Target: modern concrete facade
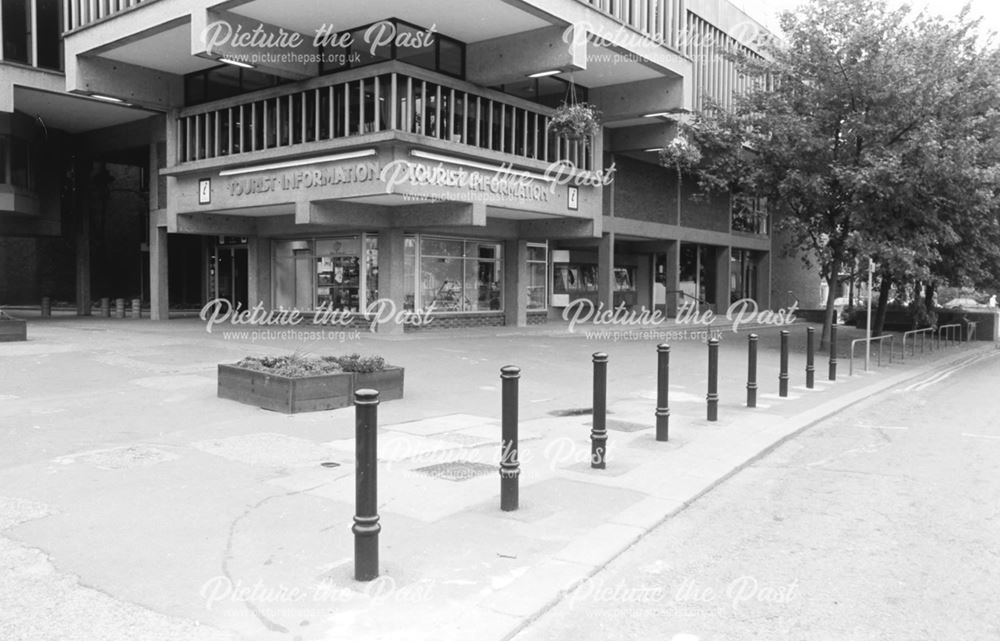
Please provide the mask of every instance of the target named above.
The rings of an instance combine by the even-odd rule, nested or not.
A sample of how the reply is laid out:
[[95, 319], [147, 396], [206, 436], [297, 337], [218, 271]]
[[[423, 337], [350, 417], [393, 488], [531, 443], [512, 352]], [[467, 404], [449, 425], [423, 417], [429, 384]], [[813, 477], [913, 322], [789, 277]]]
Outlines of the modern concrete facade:
[[[61, 34], [56, 69], [39, 69], [43, 46], [0, 63], [0, 141], [26, 140], [37, 180], [14, 179], [9, 144], [0, 187], [1, 281], [19, 281], [36, 266], [22, 292], [0, 283], [0, 303], [25, 303], [42, 296], [69, 297], [36, 272], [52, 255], [60, 256], [80, 313], [89, 313], [92, 300], [103, 296], [148, 299], [153, 319], [169, 318], [170, 309], [224, 298], [243, 307], [362, 311], [376, 301], [390, 301], [397, 310], [434, 310], [440, 325], [524, 325], [556, 316], [572, 299], [673, 311], [685, 300], [723, 309], [735, 298], [752, 297], [764, 308], [772, 305], [772, 240], [767, 212], [754, 203], [693, 199], [693, 182], [659, 163], [657, 150], [676, 134], [676, 122], [711, 99], [727, 105], [745, 85], [724, 53], [752, 49], [763, 28], [723, 0], [492, 0], [471, 5], [457, 0], [347, 2], [238, 0], [65, 0], [56, 6]], [[599, 134], [566, 140], [547, 129], [554, 107], [567, 100], [594, 103], [604, 114]], [[46, 0], [17, 0], [25, 15], [2, 14], [6, 33], [52, 12]], [[58, 248], [38, 244], [43, 236], [60, 239]], [[398, 323], [385, 323], [384, 331], [403, 331]]]

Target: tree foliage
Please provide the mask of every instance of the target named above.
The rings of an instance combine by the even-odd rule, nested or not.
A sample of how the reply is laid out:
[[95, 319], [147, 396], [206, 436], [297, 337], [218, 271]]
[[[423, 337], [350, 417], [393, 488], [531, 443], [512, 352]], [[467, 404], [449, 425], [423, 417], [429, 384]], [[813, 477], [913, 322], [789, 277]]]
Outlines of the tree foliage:
[[958, 284], [994, 284], [1000, 281], [1000, 151], [996, 142], [1000, 133], [1000, 53], [991, 38], [983, 38], [967, 9], [951, 20], [889, 7], [884, 0], [815, 0], [781, 17], [784, 39], [768, 45], [762, 56], [741, 56], [739, 70], [754, 79], [753, 89], [737, 99], [734, 110], [708, 109], [681, 130], [703, 152], [697, 170], [702, 191], [729, 191], [766, 197], [777, 225], [790, 238], [786, 251], [817, 265], [830, 286], [824, 337], [828, 335], [840, 274], [860, 259], [877, 263], [884, 278], [904, 283], [937, 281]]

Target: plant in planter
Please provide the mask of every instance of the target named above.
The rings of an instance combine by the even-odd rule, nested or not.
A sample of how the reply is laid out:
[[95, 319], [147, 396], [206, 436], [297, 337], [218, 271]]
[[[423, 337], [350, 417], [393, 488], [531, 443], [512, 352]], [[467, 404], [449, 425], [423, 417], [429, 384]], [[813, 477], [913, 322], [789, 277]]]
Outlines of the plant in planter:
[[224, 398], [287, 413], [333, 409], [350, 406], [353, 402], [354, 389], [373, 388], [380, 391], [380, 400], [393, 400], [403, 397], [403, 368], [388, 366], [380, 356], [365, 357], [355, 354], [344, 357], [309, 357], [297, 353], [287, 356], [248, 357], [234, 364], [219, 364], [218, 369], [218, 397]]
[[27, 332], [26, 331], [27, 324], [24, 320], [13, 318], [0, 308], [0, 342], [25, 341]]
[[568, 104], [564, 103], [555, 110], [548, 123], [548, 129], [557, 136], [570, 140], [579, 140], [587, 136], [596, 136], [600, 131], [602, 113], [594, 105], [587, 103], [577, 103], [572, 101]]

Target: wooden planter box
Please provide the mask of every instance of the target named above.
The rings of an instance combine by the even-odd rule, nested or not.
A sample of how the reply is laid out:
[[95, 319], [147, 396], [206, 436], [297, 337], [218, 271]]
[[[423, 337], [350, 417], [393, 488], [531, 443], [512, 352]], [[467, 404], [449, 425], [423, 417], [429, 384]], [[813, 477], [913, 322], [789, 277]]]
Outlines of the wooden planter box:
[[382, 371], [362, 374], [346, 372], [294, 378], [223, 364], [218, 364], [218, 397], [233, 400], [271, 410], [292, 414], [301, 412], [318, 411], [347, 407], [353, 404], [354, 390], [366, 388], [379, 390], [381, 402], [403, 398], [403, 368], [389, 367]]
[[27, 337], [27, 324], [25, 320], [11, 319], [0, 320], [0, 342], [22, 341], [26, 341]]
[[374, 389], [379, 391], [379, 402], [401, 399], [403, 398], [404, 378], [404, 369], [400, 367], [388, 366], [381, 371], [366, 373], [355, 373], [355, 389]]

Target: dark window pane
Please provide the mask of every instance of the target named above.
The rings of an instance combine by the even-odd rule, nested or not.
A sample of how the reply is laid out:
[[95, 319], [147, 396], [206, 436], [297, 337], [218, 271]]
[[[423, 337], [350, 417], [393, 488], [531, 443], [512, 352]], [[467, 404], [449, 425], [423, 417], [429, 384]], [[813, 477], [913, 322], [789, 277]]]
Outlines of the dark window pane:
[[15, 186], [28, 189], [32, 188], [31, 180], [32, 178], [30, 168], [30, 153], [29, 146], [26, 141], [14, 137], [11, 141], [11, 183]]
[[397, 30], [397, 59], [411, 64], [432, 70], [436, 69], [436, 46], [437, 37], [434, 33], [428, 37], [426, 30], [416, 28], [403, 24], [399, 24]]
[[198, 104], [206, 101], [205, 92], [205, 76], [202, 72], [185, 76], [185, 104], [190, 105]]
[[448, 38], [438, 37], [439, 45], [440, 72], [460, 77], [464, 77], [464, 47], [459, 43]]
[[207, 89], [207, 101], [216, 100], [238, 95], [240, 92], [240, 73], [241, 69], [232, 65], [225, 65], [225, 66], [209, 70], [207, 73], [208, 82]]
[[392, 23], [385, 23], [377, 23], [373, 26], [358, 29], [352, 32], [351, 56], [349, 62], [351, 67], [357, 67], [391, 59], [391, 44], [379, 44], [383, 37], [391, 36], [393, 28]]
[[30, 64], [30, 27], [29, 23], [30, 9], [30, 0], [2, 0], [3, 56], [4, 60]]
[[0, 136], [0, 184], [6, 183], [7, 177], [7, 161], [8, 139], [4, 136]]
[[61, 36], [60, 31], [59, 0], [36, 0], [36, 22], [38, 66], [57, 70], [62, 68]]

